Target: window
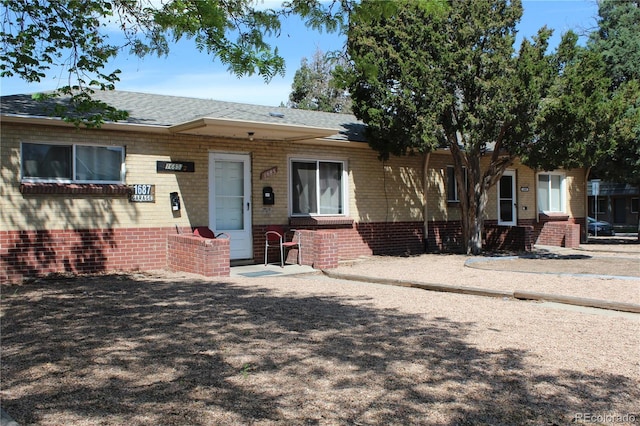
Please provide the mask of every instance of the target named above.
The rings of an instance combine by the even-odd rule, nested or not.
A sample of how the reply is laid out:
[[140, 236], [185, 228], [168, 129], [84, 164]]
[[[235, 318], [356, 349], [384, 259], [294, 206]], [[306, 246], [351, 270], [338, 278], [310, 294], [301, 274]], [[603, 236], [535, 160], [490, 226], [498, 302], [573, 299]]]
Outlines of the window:
[[565, 178], [563, 174], [555, 173], [542, 173], [538, 175], [538, 210], [547, 213], [565, 212], [566, 201]]
[[639, 198], [632, 198], [631, 201], [631, 213], [638, 213], [639, 205]]
[[22, 180], [28, 182], [56, 182], [79, 183], [124, 183], [124, 147], [114, 146], [70, 145], [56, 144], [22, 143]]
[[[455, 170], [454, 166], [447, 166], [446, 171], [446, 179], [447, 201], [450, 202], [459, 202], [460, 200], [459, 198], [457, 181], [455, 177]], [[467, 170], [463, 167], [464, 176], [465, 184], [467, 183]]]
[[[597, 214], [606, 214], [607, 212], [607, 201], [608, 201], [606, 197], [594, 197], [593, 202], [593, 203], [596, 208], [594, 209], [592, 205], [592, 212], [596, 213]], [[596, 200], [597, 198], [597, 202], [596, 204]]]
[[297, 160], [291, 160], [291, 175], [291, 212], [293, 216], [324, 215], [345, 215], [346, 196], [347, 192], [345, 163], [341, 161]]

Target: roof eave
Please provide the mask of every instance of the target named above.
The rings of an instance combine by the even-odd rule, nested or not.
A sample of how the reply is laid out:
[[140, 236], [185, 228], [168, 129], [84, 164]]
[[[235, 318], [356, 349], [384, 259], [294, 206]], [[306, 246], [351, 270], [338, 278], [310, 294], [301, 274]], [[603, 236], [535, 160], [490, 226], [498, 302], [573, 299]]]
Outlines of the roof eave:
[[[0, 114], [0, 122], [7, 122], [25, 124], [48, 125], [62, 127], [77, 127], [74, 123], [67, 122], [57, 117], [34, 116], [11, 114]], [[100, 129], [113, 130], [123, 130], [150, 133], [148, 132], [159, 133], [169, 133], [168, 126], [153, 125], [145, 124], [140, 124], [125, 122], [105, 122], [100, 125]]]
[[169, 131], [176, 134], [186, 134], [224, 137], [238, 139], [249, 139], [283, 141], [297, 141], [327, 138], [339, 133], [339, 129], [315, 127], [309, 126], [285, 124], [281, 123], [268, 123], [243, 120], [221, 119], [204, 117], [187, 122], [174, 125], [169, 127]]
[[[203, 118], [171, 126], [163, 125], [142, 124], [127, 122], [108, 122], [101, 124], [100, 129], [107, 130], [131, 131], [146, 133], [184, 134], [245, 139], [286, 141], [290, 142], [294, 141], [326, 145], [348, 145], [368, 147], [367, 142], [338, 139], [334, 138], [340, 131], [336, 129], [294, 125], [289, 125], [277, 123], [266, 123], [238, 120]], [[57, 117], [10, 114], [0, 114], [0, 122], [24, 124], [45, 125], [72, 128], [76, 126]], [[253, 131], [253, 136], [248, 134]]]

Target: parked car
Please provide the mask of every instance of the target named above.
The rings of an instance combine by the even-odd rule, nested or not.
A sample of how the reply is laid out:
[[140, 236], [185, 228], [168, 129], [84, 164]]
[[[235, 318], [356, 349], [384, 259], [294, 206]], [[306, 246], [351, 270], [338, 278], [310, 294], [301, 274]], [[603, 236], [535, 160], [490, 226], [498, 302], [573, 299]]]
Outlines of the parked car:
[[602, 235], [603, 236], [614, 236], [615, 232], [612, 225], [605, 221], [597, 221], [594, 218], [588, 217], [588, 235], [596, 235], [596, 230], [598, 236]]

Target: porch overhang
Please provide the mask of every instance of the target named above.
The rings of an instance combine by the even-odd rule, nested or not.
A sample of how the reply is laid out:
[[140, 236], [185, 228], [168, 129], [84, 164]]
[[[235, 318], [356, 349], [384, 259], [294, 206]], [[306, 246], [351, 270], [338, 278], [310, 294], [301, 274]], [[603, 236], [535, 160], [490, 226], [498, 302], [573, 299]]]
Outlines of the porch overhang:
[[326, 128], [297, 125], [274, 123], [269, 123], [239, 120], [211, 118], [204, 117], [187, 122], [168, 127], [171, 133], [218, 137], [249, 140], [286, 141], [298, 141], [329, 138], [339, 133], [339, 129]]

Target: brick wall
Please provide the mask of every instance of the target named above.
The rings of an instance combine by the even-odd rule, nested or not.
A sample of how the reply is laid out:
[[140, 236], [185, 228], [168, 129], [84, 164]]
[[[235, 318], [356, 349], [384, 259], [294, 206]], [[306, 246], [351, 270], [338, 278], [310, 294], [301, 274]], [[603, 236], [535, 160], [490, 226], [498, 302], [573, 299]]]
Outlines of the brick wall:
[[54, 273], [91, 273], [113, 271], [155, 270], [166, 268], [167, 235], [176, 232], [174, 228], [123, 228], [117, 229], [67, 230], [46, 230], [0, 231], [0, 282], [15, 282], [27, 277], [43, 276]]
[[543, 224], [537, 239], [536, 243], [542, 245], [547, 245], [574, 248], [580, 246], [580, 237], [581, 233], [580, 224], [566, 221], [550, 221]]
[[183, 234], [181, 235], [169, 235], [167, 245], [167, 265], [170, 270], [178, 272], [185, 272], [199, 274], [208, 277], [230, 276], [230, 240], [221, 238], [215, 239], [198, 237], [192, 234]]
[[462, 239], [462, 228], [460, 220], [454, 220], [452, 221], [435, 221], [429, 222], [428, 228], [427, 247], [427, 251], [448, 252], [459, 252], [464, 249]]
[[485, 223], [485, 247], [490, 250], [525, 251], [532, 251], [534, 243], [533, 234], [534, 230], [533, 226], [528, 225], [520, 226], [502, 226], [497, 224]]
[[325, 269], [336, 268], [340, 259], [338, 239], [338, 233], [333, 231], [325, 230], [319, 230], [315, 231], [309, 230], [300, 231], [302, 246], [307, 248], [303, 255], [303, 263], [313, 266], [316, 269]]
[[[307, 223], [301, 226], [297, 221], [288, 227], [308, 231], [329, 231], [335, 235], [335, 243], [337, 247], [337, 255], [339, 259], [353, 259], [361, 256], [380, 255], [403, 255], [423, 253], [424, 249], [423, 226], [422, 222], [372, 223], [355, 223], [347, 220], [348, 223], [336, 224]], [[254, 259], [261, 261], [264, 257], [265, 236], [266, 226], [253, 226], [254, 242]], [[309, 257], [306, 250], [314, 246], [315, 241], [311, 234], [303, 234], [302, 245], [302, 260], [303, 264], [311, 265], [313, 257]], [[269, 262], [279, 262], [279, 255], [275, 249], [271, 249], [269, 255]]]

